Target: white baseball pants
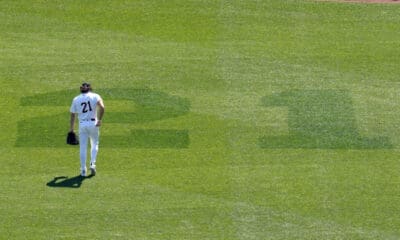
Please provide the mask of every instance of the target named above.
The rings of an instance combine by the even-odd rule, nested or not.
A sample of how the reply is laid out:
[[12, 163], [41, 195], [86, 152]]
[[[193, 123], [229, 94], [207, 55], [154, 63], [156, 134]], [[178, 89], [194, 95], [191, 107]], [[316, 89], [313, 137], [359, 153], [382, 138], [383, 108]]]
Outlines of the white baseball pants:
[[82, 122], [84, 123], [80, 123], [79, 128], [80, 150], [80, 156], [81, 170], [86, 170], [86, 163], [87, 153], [88, 141], [90, 138], [91, 151], [91, 155], [90, 162], [91, 166], [95, 167], [96, 163], [96, 159], [98, 151], [99, 139], [99, 127], [95, 126], [95, 122]]

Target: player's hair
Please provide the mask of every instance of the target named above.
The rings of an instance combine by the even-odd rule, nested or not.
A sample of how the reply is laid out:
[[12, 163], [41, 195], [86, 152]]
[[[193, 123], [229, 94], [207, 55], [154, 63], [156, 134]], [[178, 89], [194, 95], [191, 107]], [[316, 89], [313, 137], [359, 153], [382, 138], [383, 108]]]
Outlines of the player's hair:
[[86, 93], [93, 90], [92, 89], [92, 88], [90, 83], [85, 83], [87, 82], [83, 83], [80, 87], [80, 92], [82, 93]]

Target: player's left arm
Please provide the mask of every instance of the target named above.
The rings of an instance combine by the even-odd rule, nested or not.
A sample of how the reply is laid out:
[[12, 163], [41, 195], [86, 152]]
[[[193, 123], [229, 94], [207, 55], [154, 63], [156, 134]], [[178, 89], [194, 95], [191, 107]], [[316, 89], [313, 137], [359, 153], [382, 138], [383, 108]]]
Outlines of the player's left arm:
[[70, 118], [70, 132], [73, 132], [74, 130], [76, 115], [76, 113], [72, 113], [71, 111]]
[[101, 126], [101, 122], [104, 115], [105, 109], [104, 104], [102, 99], [101, 99], [97, 102], [98, 110], [97, 117], [97, 121], [96, 126]]

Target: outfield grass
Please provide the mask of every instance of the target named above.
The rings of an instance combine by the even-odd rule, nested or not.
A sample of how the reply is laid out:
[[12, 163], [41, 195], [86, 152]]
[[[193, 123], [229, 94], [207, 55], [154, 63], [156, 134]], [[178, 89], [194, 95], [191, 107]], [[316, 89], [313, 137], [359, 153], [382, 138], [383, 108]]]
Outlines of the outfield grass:
[[[0, 104], [1, 108], [0, 163], [0, 239], [325, 239], [400, 239], [400, 157], [399, 107], [400, 5], [352, 4], [288, 0], [242, 1], [209, 0], [133, 1], [22, 1], [0, 0]], [[98, 159], [98, 174], [93, 178], [79, 179], [78, 148], [64, 144], [69, 125], [69, 106], [83, 81], [89, 81], [103, 97], [106, 107]]]

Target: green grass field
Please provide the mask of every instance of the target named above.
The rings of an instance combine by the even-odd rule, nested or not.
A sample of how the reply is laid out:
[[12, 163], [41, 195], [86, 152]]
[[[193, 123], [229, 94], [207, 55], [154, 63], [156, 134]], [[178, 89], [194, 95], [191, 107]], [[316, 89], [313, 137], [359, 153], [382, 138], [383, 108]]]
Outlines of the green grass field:
[[[90, 1], [2, 0], [0, 4], [0, 105], [1, 109], [0, 162], [0, 239], [263, 239], [400, 239], [400, 113], [399, 109], [400, 85], [400, 4], [350, 4], [287, 0], [140, 0]], [[95, 177], [79, 180], [79, 148], [64, 144], [69, 125], [69, 106], [83, 81], [88, 81], [103, 98], [106, 106], [97, 165], [98, 173]]]

